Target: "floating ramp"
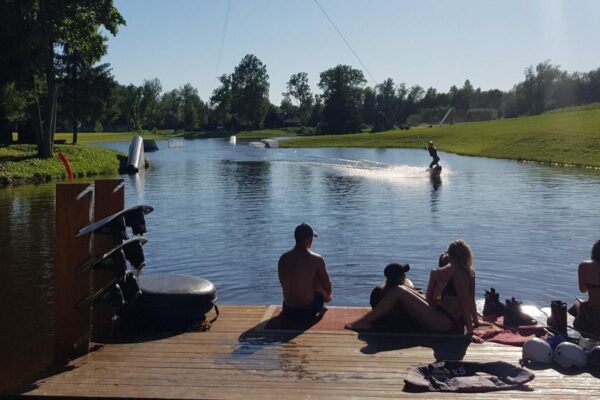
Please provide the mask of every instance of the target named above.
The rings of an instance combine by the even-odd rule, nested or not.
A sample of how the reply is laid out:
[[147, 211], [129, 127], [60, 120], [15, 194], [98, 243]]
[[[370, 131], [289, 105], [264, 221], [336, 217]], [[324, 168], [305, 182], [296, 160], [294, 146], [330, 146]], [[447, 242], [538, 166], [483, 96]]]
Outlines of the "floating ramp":
[[249, 147], [256, 148], [265, 148], [266, 146], [266, 144], [261, 142], [249, 142]]
[[137, 173], [141, 169], [145, 167], [144, 145], [144, 141], [142, 137], [138, 135], [135, 135], [129, 147], [129, 152], [126, 166], [128, 173]]
[[267, 148], [278, 148], [279, 146], [279, 144], [277, 140], [273, 139], [262, 139], [261, 142], [265, 144]]

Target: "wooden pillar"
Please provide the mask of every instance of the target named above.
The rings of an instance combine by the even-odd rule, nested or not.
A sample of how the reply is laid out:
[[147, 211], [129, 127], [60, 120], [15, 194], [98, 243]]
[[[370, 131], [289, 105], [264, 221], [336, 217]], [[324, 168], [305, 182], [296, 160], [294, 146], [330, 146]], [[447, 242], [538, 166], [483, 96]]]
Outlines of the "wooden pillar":
[[[123, 210], [124, 206], [124, 192], [123, 179], [108, 179], [104, 180], [95, 180], [95, 187], [94, 218], [96, 222], [106, 217]], [[96, 342], [104, 342], [110, 335], [112, 312], [112, 306], [108, 303], [97, 303], [92, 310], [92, 340]], [[117, 238], [110, 234], [95, 233], [93, 240], [93, 256], [99, 256], [124, 241], [120, 238]], [[93, 289], [96, 291], [105, 286], [113, 277], [112, 271], [104, 270], [94, 270], [92, 274], [92, 281]]]
[[90, 327], [90, 314], [88, 309], [77, 308], [77, 304], [91, 293], [91, 275], [89, 271], [79, 273], [76, 268], [91, 257], [91, 234], [76, 238], [75, 236], [78, 230], [91, 222], [91, 208], [93, 192], [89, 184], [56, 184], [56, 195], [55, 228], [56, 232], [55, 247], [54, 279], [55, 283], [55, 358], [56, 362], [62, 362], [70, 358], [85, 354], [89, 351]]

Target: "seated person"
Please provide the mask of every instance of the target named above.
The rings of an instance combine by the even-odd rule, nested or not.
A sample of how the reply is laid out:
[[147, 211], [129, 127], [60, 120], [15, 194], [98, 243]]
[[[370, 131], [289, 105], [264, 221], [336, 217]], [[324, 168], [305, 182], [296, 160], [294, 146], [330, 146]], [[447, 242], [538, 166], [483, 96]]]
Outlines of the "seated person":
[[[370, 301], [371, 307], [374, 308], [389, 291], [400, 284], [415, 290], [414, 285], [410, 279], [406, 277], [406, 272], [410, 271], [410, 266], [406, 264], [390, 263], [384, 270], [384, 274], [387, 280], [384, 284], [376, 286], [371, 292]], [[389, 313], [376, 320], [373, 326], [377, 331], [396, 332], [419, 332], [422, 330], [415, 321], [405, 310], [400, 307], [396, 307]]]
[[582, 293], [588, 292], [588, 301], [577, 300], [576, 304], [569, 311], [576, 316], [573, 324], [575, 328], [582, 331], [596, 336], [600, 336], [600, 240], [597, 240], [593, 246], [591, 254], [591, 260], [581, 262], [578, 269], [579, 287]]
[[[441, 269], [450, 263], [450, 261], [447, 253], [445, 252], [439, 256], [438, 263], [438, 268], [432, 270], [430, 274], [430, 278], [427, 289], [426, 295], [426, 299], [430, 304], [434, 304], [439, 302], [441, 298], [442, 292], [444, 288], [451, 276], [450, 269]], [[443, 275], [445, 270], [445, 276]]]
[[414, 289], [414, 285], [410, 279], [406, 277], [406, 273], [410, 270], [409, 264], [405, 264], [391, 263], [386, 266], [384, 270], [384, 276], [387, 278], [385, 283], [374, 288], [370, 296], [370, 304], [373, 309], [379, 302], [394, 286], [403, 285]]
[[402, 286], [397, 286], [391, 289], [372, 311], [355, 321], [346, 325], [346, 329], [366, 330], [371, 329], [375, 321], [388, 313], [396, 307], [401, 306], [424, 328], [429, 332], [444, 333], [465, 333], [470, 336], [476, 341], [481, 341], [477, 338], [472, 336], [474, 327], [479, 324], [476, 309], [474, 296], [475, 292], [475, 273], [472, 263], [473, 255], [467, 244], [462, 240], [456, 240], [449, 245], [448, 250], [449, 264], [432, 272], [433, 288], [438, 282], [447, 281], [438, 303], [429, 302], [415, 291]]
[[280, 257], [278, 265], [278, 273], [283, 292], [283, 315], [292, 318], [310, 318], [321, 314], [324, 309], [324, 303], [332, 300], [332, 285], [326, 269], [324, 259], [319, 255], [309, 250], [312, 245], [313, 238], [318, 236], [309, 225], [303, 223], [297, 226], [294, 233], [296, 243], [293, 249], [289, 250]]

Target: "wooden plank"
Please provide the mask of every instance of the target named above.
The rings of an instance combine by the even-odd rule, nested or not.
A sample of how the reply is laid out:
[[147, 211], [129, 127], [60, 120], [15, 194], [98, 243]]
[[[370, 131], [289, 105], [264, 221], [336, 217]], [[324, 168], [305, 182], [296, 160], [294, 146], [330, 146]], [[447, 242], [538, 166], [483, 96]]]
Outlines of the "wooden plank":
[[56, 216], [55, 227], [56, 231], [55, 248], [54, 277], [55, 343], [55, 360], [63, 360], [87, 353], [89, 345], [90, 333], [90, 311], [76, 308], [76, 304], [90, 293], [91, 289], [90, 272], [78, 273], [76, 268], [91, 257], [90, 235], [75, 238], [76, 231], [91, 222], [91, 212], [92, 192], [88, 190], [91, 185], [85, 184], [56, 184]]
[[[528, 386], [528, 391], [463, 394], [430, 392], [417, 394], [404, 391], [404, 378], [408, 369], [416, 365], [434, 361], [434, 349], [418, 344], [423, 340], [415, 337], [368, 337], [373, 354], [363, 351], [366, 346], [365, 338], [353, 332], [323, 333], [310, 331], [299, 334], [286, 334], [251, 331], [259, 323], [267, 307], [245, 306], [222, 306], [223, 314], [208, 332], [186, 332], [136, 343], [106, 344], [96, 351], [72, 361], [65, 372], [41, 379], [30, 389], [21, 393], [27, 396], [67, 396], [148, 398], [273, 399], [279, 400], [316, 398], [339, 399], [384, 399], [388, 398], [457, 399], [495, 399], [509, 396], [513, 399], [578, 399], [598, 398], [600, 392], [597, 379], [587, 373], [575, 375], [564, 375], [553, 369], [535, 371], [536, 377]], [[464, 360], [475, 361], [503, 360], [516, 363], [521, 355], [521, 348], [486, 343], [469, 345]]]
[[[95, 181], [94, 221], [98, 221], [119, 211], [124, 208], [124, 192], [123, 179], [103, 179]], [[92, 310], [92, 340], [98, 342], [102, 342], [108, 339], [111, 333], [111, 320], [113, 312], [111, 304], [105, 303], [97, 303]], [[93, 254], [95, 258], [100, 256], [122, 242], [122, 238], [116, 238], [108, 234], [93, 234]], [[106, 270], [101, 270], [97, 269], [92, 271], [92, 277], [93, 289], [96, 291], [103, 287], [113, 279], [113, 272]]]

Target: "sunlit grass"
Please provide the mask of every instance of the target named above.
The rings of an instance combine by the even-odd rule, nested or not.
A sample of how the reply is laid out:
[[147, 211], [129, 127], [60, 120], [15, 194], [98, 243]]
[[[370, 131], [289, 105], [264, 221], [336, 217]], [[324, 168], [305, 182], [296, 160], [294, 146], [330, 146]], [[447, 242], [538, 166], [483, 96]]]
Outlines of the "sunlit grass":
[[82, 177], [98, 175], [114, 175], [119, 173], [119, 161], [118, 157], [121, 153], [111, 149], [94, 147], [65, 145], [54, 145], [54, 157], [47, 159], [37, 158], [37, 148], [33, 145], [12, 145], [5, 147], [0, 147], [0, 185], [5, 185], [13, 183], [40, 182], [56, 179], [66, 179], [65, 168], [57, 157], [58, 152], [63, 152], [71, 162], [73, 171], [75, 177]]
[[[157, 140], [169, 138], [174, 134], [173, 131], [159, 131], [157, 132], [146, 131], [142, 132], [94, 132], [78, 133], [78, 144], [105, 142], [112, 142], [131, 141], [135, 135], [139, 135], [148, 140]], [[66, 140], [66, 143], [72, 143], [73, 133], [55, 133], [55, 139], [62, 140]]]
[[366, 133], [302, 137], [294, 138], [280, 142], [280, 147], [352, 147], [385, 148], [395, 147], [410, 148], [424, 148], [427, 140], [433, 140], [438, 150], [466, 155], [557, 163], [600, 167], [600, 108], [586, 106], [536, 116], [481, 122], [465, 123], [428, 128], [412, 128], [408, 130], [392, 130], [379, 133]]

